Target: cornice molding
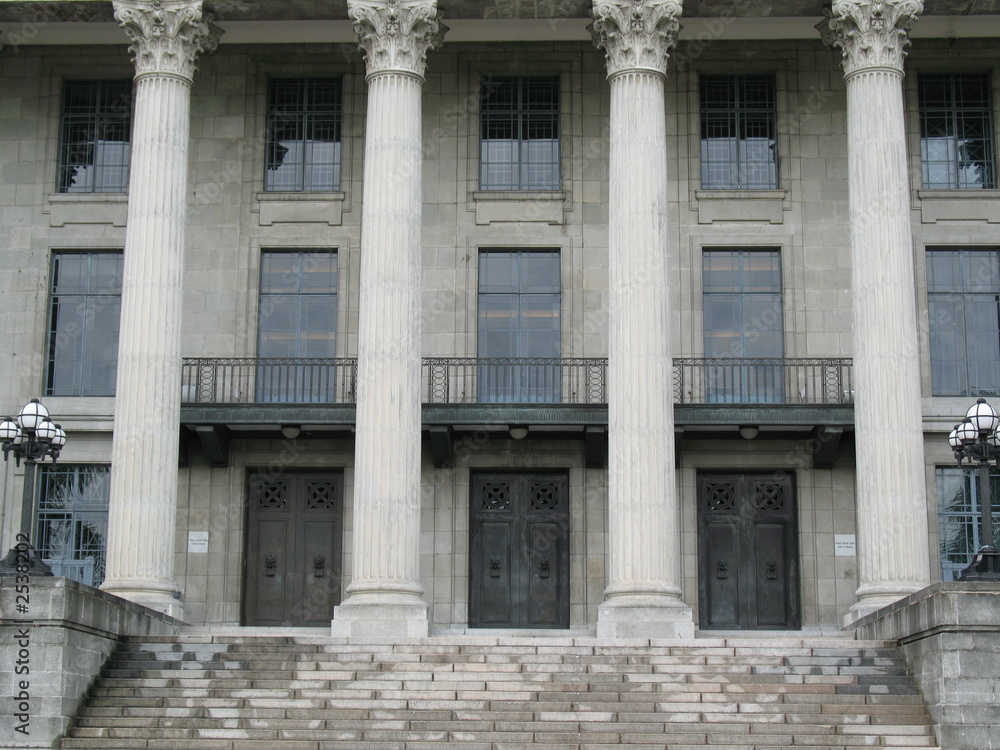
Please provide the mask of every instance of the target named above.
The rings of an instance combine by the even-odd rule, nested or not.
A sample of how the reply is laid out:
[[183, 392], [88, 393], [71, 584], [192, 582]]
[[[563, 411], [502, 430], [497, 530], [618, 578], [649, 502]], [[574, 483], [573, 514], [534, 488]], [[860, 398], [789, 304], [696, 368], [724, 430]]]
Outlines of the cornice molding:
[[902, 74], [906, 48], [910, 44], [909, 31], [923, 10], [923, 2], [919, 0], [835, 0], [827, 11], [827, 18], [818, 26], [824, 43], [842, 51], [845, 76], [850, 76], [861, 71], [872, 69], [894, 70]]
[[155, 74], [176, 76], [189, 82], [193, 80], [198, 55], [214, 51], [223, 32], [210, 17], [203, 15], [202, 0], [114, 0], [114, 16], [132, 40], [128, 50], [132, 53], [137, 77]]
[[682, 3], [678, 0], [594, 0], [592, 13], [595, 21], [589, 26], [595, 46], [605, 51], [607, 69], [609, 78], [628, 71], [639, 70], [666, 75], [670, 51], [676, 46], [682, 12]]
[[358, 38], [358, 43], [365, 55], [368, 77], [387, 72], [407, 73], [423, 79], [427, 53], [441, 46], [447, 27], [442, 24], [436, 0], [348, 0], [348, 13]]

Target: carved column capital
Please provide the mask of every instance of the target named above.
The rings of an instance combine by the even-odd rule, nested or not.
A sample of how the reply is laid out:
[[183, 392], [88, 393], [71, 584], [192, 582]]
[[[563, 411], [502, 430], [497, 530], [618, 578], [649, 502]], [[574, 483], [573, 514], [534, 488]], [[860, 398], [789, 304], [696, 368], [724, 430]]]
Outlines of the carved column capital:
[[922, 0], [835, 0], [827, 10], [828, 17], [818, 26], [825, 44], [842, 50], [845, 75], [849, 76], [862, 70], [876, 68], [895, 70], [902, 74], [906, 47], [910, 44], [908, 32], [923, 10]]
[[203, 15], [202, 0], [114, 0], [114, 16], [132, 41], [129, 49], [132, 54], [137, 77], [153, 74], [173, 75], [192, 82], [198, 55], [214, 51], [223, 32], [210, 18]]
[[680, 26], [679, 20], [682, 13], [682, 4], [680, 0], [594, 0], [592, 13], [594, 20], [590, 27], [595, 45], [606, 52], [606, 62], [609, 78], [630, 70], [654, 71], [662, 75], [666, 74], [670, 50], [675, 47]]
[[348, 12], [359, 41], [359, 46], [365, 54], [368, 77], [383, 72], [400, 72], [412, 74], [422, 79], [426, 66], [426, 54], [441, 46], [447, 27], [441, 23], [436, 0], [348, 0]]

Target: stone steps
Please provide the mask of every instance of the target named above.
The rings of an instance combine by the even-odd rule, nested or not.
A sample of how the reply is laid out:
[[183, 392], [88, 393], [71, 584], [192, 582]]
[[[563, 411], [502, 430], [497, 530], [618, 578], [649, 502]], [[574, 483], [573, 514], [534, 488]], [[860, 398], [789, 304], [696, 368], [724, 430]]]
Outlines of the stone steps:
[[306, 637], [215, 635], [205, 633], [127, 641], [114, 654], [90, 692], [62, 748], [177, 750], [340, 750], [440, 750], [447, 742], [466, 750], [601, 750], [713, 748], [759, 750], [774, 748], [937, 747], [922, 701], [898, 653], [881, 642], [858, 642], [840, 638], [700, 639], [682, 642], [610, 643], [591, 638], [498, 638], [447, 636], [397, 644], [345, 642]]

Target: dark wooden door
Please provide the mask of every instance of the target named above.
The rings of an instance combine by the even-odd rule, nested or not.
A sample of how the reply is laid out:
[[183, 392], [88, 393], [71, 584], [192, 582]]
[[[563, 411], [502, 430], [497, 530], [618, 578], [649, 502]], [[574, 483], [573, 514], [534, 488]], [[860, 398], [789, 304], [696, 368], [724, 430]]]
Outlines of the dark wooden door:
[[794, 490], [791, 475], [782, 473], [763, 474], [700, 474], [698, 481], [700, 627], [704, 629], [794, 629], [800, 627], [797, 539]]
[[569, 511], [568, 478], [564, 471], [523, 474], [483, 472], [472, 475], [470, 503], [470, 590], [469, 623], [471, 627], [496, 628], [569, 628]]
[[275, 477], [251, 476], [249, 484], [244, 620], [245, 625], [329, 626], [335, 605], [340, 602], [343, 499], [342, 475], [337, 473], [284, 473]]

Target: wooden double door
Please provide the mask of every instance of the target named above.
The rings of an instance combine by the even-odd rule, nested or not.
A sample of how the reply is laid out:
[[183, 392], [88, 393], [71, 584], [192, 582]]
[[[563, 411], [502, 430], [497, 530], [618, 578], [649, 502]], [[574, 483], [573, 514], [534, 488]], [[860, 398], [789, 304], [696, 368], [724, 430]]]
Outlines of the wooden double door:
[[779, 473], [705, 473], [698, 476], [699, 583], [700, 625], [701, 629], [796, 629], [800, 626], [799, 580], [794, 485], [790, 474]]
[[341, 473], [283, 473], [270, 476], [252, 475], [248, 482], [248, 509], [244, 609], [244, 624], [263, 626], [329, 626], [335, 606], [341, 599], [341, 559], [343, 528], [343, 478]]
[[568, 477], [565, 472], [510, 473], [483, 472], [472, 475], [470, 498], [470, 561], [469, 626], [485, 628], [569, 628], [569, 504]]

